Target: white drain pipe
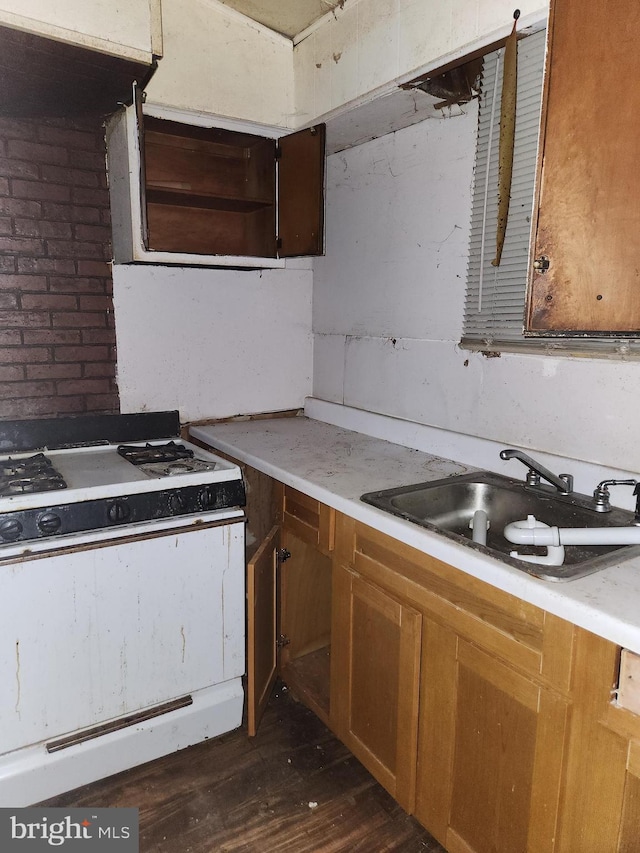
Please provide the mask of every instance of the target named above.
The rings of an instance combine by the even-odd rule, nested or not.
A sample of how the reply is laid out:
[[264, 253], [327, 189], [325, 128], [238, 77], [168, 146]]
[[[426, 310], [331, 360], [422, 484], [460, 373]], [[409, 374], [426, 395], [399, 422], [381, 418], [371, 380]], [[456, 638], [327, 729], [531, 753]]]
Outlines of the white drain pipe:
[[538, 545], [547, 547], [547, 555], [524, 555], [515, 550], [510, 552], [510, 556], [526, 562], [555, 566], [560, 566], [564, 563], [565, 553], [564, 544], [561, 544], [558, 534], [559, 528], [551, 527], [536, 519], [533, 515], [529, 515], [526, 520], [513, 522], [505, 526], [503, 534], [507, 541], [521, 545]]
[[536, 520], [534, 516], [528, 516], [527, 520], [513, 522], [504, 527], [504, 537], [510, 542], [520, 545], [551, 546], [552, 547], [572, 545], [617, 545], [640, 544], [640, 526], [622, 527], [560, 528], [555, 526], [550, 527]]
[[489, 527], [489, 523], [487, 513], [482, 510], [476, 510], [469, 524], [472, 531], [472, 541], [486, 546], [487, 536], [487, 531]]

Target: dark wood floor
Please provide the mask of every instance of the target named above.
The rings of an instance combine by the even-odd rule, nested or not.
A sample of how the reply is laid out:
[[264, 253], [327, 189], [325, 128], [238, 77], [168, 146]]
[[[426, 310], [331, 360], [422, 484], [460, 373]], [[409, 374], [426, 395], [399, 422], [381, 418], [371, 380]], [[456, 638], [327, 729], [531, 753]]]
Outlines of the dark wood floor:
[[345, 850], [351, 853], [446, 853], [414, 819], [405, 814], [348, 751], [309, 710], [291, 698], [286, 689], [278, 688], [274, 693], [256, 738], [250, 741], [243, 729], [47, 801], [48, 806], [138, 807], [140, 811], [140, 853], [340, 853]]

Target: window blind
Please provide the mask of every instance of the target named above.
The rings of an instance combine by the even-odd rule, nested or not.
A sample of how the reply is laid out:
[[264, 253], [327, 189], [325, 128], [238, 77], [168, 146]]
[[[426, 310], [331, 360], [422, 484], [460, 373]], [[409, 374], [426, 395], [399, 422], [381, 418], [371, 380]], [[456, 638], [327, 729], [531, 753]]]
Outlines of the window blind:
[[484, 58], [480, 97], [466, 294], [462, 344], [492, 348], [502, 343], [524, 342], [523, 325], [540, 121], [546, 36], [543, 30], [518, 41], [518, 79], [513, 173], [508, 222], [501, 264], [495, 268], [490, 262], [495, 258], [498, 203], [498, 157], [503, 50], [495, 51]]

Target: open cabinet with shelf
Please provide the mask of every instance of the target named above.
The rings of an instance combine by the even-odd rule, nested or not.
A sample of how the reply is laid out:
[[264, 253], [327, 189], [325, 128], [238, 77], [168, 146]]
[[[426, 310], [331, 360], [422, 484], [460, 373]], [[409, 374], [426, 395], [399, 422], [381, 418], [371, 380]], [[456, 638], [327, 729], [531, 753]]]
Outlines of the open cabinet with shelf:
[[331, 557], [309, 541], [301, 538], [288, 527], [285, 514], [282, 533], [282, 541], [285, 559], [281, 564], [280, 587], [280, 674], [284, 681], [328, 724], [330, 715], [330, 697], [329, 693], [331, 658], [332, 570]]
[[217, 128], [200, 128], [144, 116], [144, 153], [148, 247], [150, 251], [185, 252], [210, 255], [213, 246], [218, 254], [269, 256], [275, 253], [276, 211], [275, 140]]
[[[279, 526], [273, 528], [248, 563], [248, 633], [249, 637], [248, 680], [249, 735], [255, 734], [276, 674], [280, 675], [290, 690], [318, 715], [326, 724], [330, 725], [331, 630], [332, 610], [332, 558], [335, 512], [317, 501], [289, 487], [284, 487], [281, 493]], [[257, 641], [254, 648], [251, 642], [252, 636]]]
[[282, 520], [282, 564], [280, 580], [280, 673], [285, 682], [329, 725], [331, 715], [330, 692], [332, 608], [332, 558], [335, 536], [335, 511], [308, 496], [289, 487], [283, 489]]
[[107, 133], [115, 263], [148, 263], [259, 268], [284, 266], [284, 258], [322, 254], [324, 246], [324, 187], [325, 125], [319, 125], [278, 138], [276, 130], [251, 126], [245, 130], [239, 123], [221, 121], [215, 126], [213, 117], [188, 116], [194, 123], [176, 120], [175, 110], [168, 118], [161, 109], [151, 114], [139, 103], [116, 114], [108, 123]]

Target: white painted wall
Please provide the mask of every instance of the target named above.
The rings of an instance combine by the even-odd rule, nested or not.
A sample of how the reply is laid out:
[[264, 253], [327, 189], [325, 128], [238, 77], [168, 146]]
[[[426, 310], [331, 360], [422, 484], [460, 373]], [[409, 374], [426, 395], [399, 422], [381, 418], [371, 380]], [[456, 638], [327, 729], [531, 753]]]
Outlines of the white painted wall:
[[[312, 345], [311, 318], [312, 274], [310, 261], [290, 261], [284, 269], [260, 271], [113, 265], [119, 392], [123, 412], [179, 408], [182, 421], [301, 407], [312, 386]], [[162, 0], [164, 55], [147, 89], [147, 103], [286, 128], [291, 119], [293, 96], [292, 43], [214, 0]]]
[[640, 473], [640, 443], [636, 440], [640, 410], [640, 363], [600, 359], [511, 354], [491, 359], [459, 349], [457, 342], [461, 335], [475, 131], [474, 106], [461, 118], [429, 120], [328, 158], [326, 257], [314, 260], [314, 397], [462, 433]]
[[159, 38], [160, 0], [0, 0], [0, 23], [16, 29], [130, 58], [143, 62], [150, 62], [152, 53], [161, 53], [161, 42]]
[[254, 22], [215, 0], [162, 0], [162, 16], [164, 55], [155, 74], [146, 89], [148, 101], [156, 104], [251, 121], [285, 128], [291, 126], [293, 118], [293, 69], [291, 41]]
[[298, 38], [294, 52], [296, 124], [300, 125], [342, 108], [345, 104], [369, 98], [379, 90], [387, 89], [391, 81], [407, 80], [505, 36], [511, 29], [515, 5], [521, 9], [520, 27], [546, 19], [549, 0], [522, 0], [516, 5], [510, 0], [345, 0], [344, 4], [327, 15]]
[[179, 409], [182, 422], [239, 414], [301, 407], [311, 388], [312, 364], [311, 305], [312, 275], [309, 262], [299, 263], [280, 270], [250, 271], [191, 269], [115, 265], [113, 269], [114, 297], [118, 360], [118, 380], [122, 412]]

